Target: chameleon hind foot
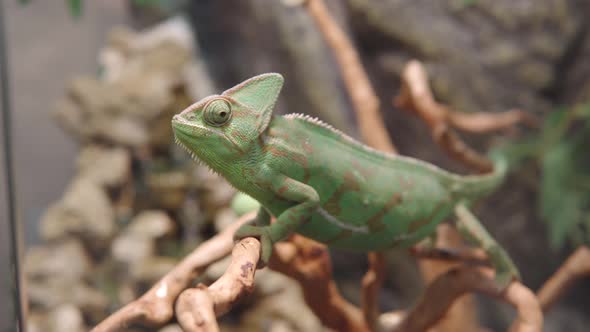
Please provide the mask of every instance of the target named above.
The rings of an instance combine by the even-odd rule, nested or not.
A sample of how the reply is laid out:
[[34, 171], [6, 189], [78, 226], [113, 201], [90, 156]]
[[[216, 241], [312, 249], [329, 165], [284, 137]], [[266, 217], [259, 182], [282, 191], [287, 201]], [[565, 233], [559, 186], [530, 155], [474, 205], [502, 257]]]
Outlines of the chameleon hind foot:
[[506, 289], [513, 280], [520, 280], [520, 275], [516, 267], [507, 253], [493, 238], [485, 229], [479, 221], [469, 210], [464, 203], [459, 203], [455, 209], [455, 213], [458, 217], [457, 224], [459, 232], [469, 240], [482, 248], [488, 256], [489, 260], [495, 271], [495, 281], [502, 290]]
[[268, 263], [273, 249], [273, 244], [271, 238], [269, 226], [254, 226], [247, 224], [240, 227], [234, 234], [234, 241], [238, 241], [244, 238], [249, 237], [253, 237], [258, 239], [261, 243], [261, 250], [259, 262], [257, 267], [261, 268], [265, 267]]
[[503, 248], [496, 246], [487, 250], [490, 262], [495, 270], [495, 280], [496, 282], [502, 290], [506, 289], [510, 283], [514, 280], [520, 280], [521, 278], [518, 270]]

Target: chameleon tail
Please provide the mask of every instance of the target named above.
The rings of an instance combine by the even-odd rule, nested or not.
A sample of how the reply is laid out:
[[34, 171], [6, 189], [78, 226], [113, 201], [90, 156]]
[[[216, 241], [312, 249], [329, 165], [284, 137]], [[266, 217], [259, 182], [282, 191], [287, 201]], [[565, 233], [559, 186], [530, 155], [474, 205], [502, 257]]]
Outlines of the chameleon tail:
[[494, 167], [492, 172], [486, 174], [463, 176], [454, 176], [452, 187], [453, 192], [456, 193], [461, 197], [469, 201], [473, 201], [486, 196], [498, 188], [502, 183], [506, 175], [508, 168], [508, 163], [503, 153], [498, 150], [490, 152], [489, 157], [493, 161]]

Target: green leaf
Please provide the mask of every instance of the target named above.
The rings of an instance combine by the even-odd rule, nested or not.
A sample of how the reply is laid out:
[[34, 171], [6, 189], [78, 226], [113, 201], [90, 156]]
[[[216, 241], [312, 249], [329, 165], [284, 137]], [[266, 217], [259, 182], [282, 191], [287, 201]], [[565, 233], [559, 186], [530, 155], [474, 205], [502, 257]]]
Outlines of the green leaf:
[[142, 6], [158, 4], [161, 1], [159, 0], [133, 0], [133, 3], [138, 6]]
[[570, 136], [562, 140], [557, 144], [548, 149], [542, 159], [542, 176], [540, 195], [540, 213], [544, 221], [548, 224], [551, 243], [554, 248], [559, 248], [568, 240], [576, 244], [580, 244], [587, 240], [580, 230], [590, 209], [590, 191], [586, 187], [587, 181], [590, 177], [590, 157], [587, 152], [588, 148], [585, 143], [590, 139], [590, 136], [582, 132], [577, 135]]
[[82, 0], [66, 0], [67, 5], [69, 8], [70, 12], [73, 17], [80, 17], [82, 13], [82, 6], [83, 8]]

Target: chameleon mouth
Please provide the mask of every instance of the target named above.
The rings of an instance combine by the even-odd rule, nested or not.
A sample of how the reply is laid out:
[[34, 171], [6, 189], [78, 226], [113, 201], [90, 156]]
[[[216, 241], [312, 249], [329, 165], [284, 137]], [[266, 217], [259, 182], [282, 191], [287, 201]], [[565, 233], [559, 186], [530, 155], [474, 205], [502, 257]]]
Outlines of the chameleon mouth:
[[203, 163], [202, 162], [195, 153], [195, 152], [188, 147], [183, 141], [183, 140], [178, 137], [183, 135], [182, 133], [178, 134], [175, 130], [174, 135], [174, 140], [177, 145], [178, 145], [188, 153], [193, 160], [198, 162], [201, 163]]

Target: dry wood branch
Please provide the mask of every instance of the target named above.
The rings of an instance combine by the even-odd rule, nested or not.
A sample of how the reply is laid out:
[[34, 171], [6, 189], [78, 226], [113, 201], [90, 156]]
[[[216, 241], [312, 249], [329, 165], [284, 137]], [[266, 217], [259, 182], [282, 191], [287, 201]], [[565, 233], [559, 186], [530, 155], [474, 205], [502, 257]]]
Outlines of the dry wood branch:
[[369, 324], [372, 330], [375, 330], [375, 324], [377, 323], [380, 312], [378, 306], [378, 295], [385, 278], [385, 258], [382, 252], [372, 252], [368, 254], [369, 264], [369, 269], [365, 274], [362, 280], [361, 287], [362, 285], [361, 294], [361, 305], [365, 321]]
[[307, 0], [304, 4], [333, 52], [338, 64], [355, 111], [360, 132], [365, 142], [372, 147], [383, 151], [395, 153], [396, 149], [389, 136], [379, 112], [380, 102], [374, 91], [357, 52], [350, 39], [338, 25], [327, 9], [323, 0]]
[[552, 306], [572, 285], [577, 280], [584, 277], [590, 277], [590, 249], [585, 246], [581, 246], [571, 255], [553, 275], [550, 279], [549, 278], [537, 293], [538, 298], [544, 312], [548, 311]]
[[476, 171], [484, 173], [493, 170], [493, 164], [486, 158], [470, 148], [452, 131], [448, 117], [449, 112], [446, 106], [440, 104], [435, 101], [431, 90], [428, 84], [428, 78], [425, 70], [420, 62], [413, 60], [408, 63], [405, 68], [402, 75], [402, 88], [400, 93], [394, 102], [396, 106], [414, 111], [430, 128], [434, 140], [448, 153], [453, 157]]
[[538, 119], [526, 112], [521, 110], [514, 109], [499, 113], [490, 113], [482, 112], [472, 113], [458, 112], [447, 110], [447, 119], [452, 126], [463, 131], [475, 133], [485, 133], [509, 129], [520, 123], [524, 124], [530, 127], [537, 127], [539, 123]]
[[277, 243], [269, 264], [270, 268], [297, 280], [302, 287], [306, 303], [318, 317], [324, 325], [334, 330], [344, 332], [351, 331], [370, 331], [369, 327], [366, 322], [360, 309], [347, 301], [341, 296], [333, 279], [331, 261], [327, 250], [325, 246], [316, 242], [298, 235], [294, 235], [289, 242]]
[[477, 269], [465, 267], [460, 267], [449, 271], [431, 283], [418, 303], [406, 316], [396, 331], [425, 331], [435, 325], [445, 314], [454, 301], [464, 294], [471, 292], [480, 292], [497, 298], [515, 307], [517, 311], [517, 317], [510, 328], [510, 332], [538, 332], [542, 330], [543, 318], [539, 304], [535, 296], [529, 289], [518, 282], [511, 283], [505, 291], [499, 290], [493, 278], [493, 271], [489, 269]]
[[218, 332], [219, 328], [216, 317], [226, 313], [238, 300], [252, 291], [254, 283], [254, 276], [260, 256], [260, 242], [253, 238], [245, 238], [235, 245], [232, 252], [232, 261], [222, 277], [208, 287], [200, 285], [195, 288], [185, 290], [180, 295], [176, 303], [176, 318], [185, 332]]
[[193, 280], [211, 264], [228, 255], [233, 245], [233, 233], [244, 223], [252, 218], [254, 214], [247, 214], [220, 233], [202, 244], [183, 260], [171, 271], [156, 283], [151, 289], [138, 299], [126, 305], [94, 327], [91, 332], [102, 332], [119, 331], [132, 325], [160, 326], [171, 320], [173, 316], [173, 305], [180, 293], [188, 287]]
[[[436, 329], [438, 332], [457, 331], [475, 331], [479, 329], [479, 323], [477, 320], [474, 298], [470, 294], [462, 296], [451, 304], [446, 310], [444, 318], [436, 323]], [[418, 262], [423, 277], [426, 284], [430, 284], [443, 276], [450, 270], [459, 266], [464, 261], [458, 261], [423, 259]], [[436, 243], [434, 244], [436, 248], [452, 248], [458, 252], [470, 252], [470, 248], [465, 247], [459, 234], [451, 225], [445, 224], [440, 224], [436, 230]]]
[[530, 127], [537, 127], [540, 121], [532, 115], [524, 111], [516, 109], [510, 110], [500, 113], [490, 113], [484, 112], [468, 113], [452, 111], [447, 106], [440, 104], [435, 101], [431, 90], [428, 84], [428, 76], [422, 64], [418, 60], [413, 60], [407, 64], [402, 75], [402, 90], [399, 96], [394, 99], [394, 104], [401, 107], [413, 110], [415, 112], [426, 121], [428, 125], [432, 128], [441, 123], [445, 123], [452, 127], [468, 132], [477, 133], [484, 133], [502, 130], [509, 129], [520, 123], [524, 124]]

